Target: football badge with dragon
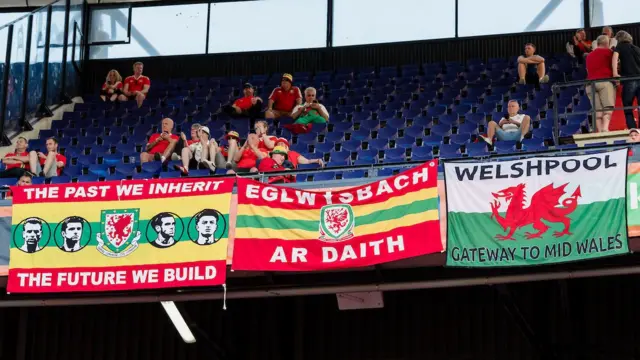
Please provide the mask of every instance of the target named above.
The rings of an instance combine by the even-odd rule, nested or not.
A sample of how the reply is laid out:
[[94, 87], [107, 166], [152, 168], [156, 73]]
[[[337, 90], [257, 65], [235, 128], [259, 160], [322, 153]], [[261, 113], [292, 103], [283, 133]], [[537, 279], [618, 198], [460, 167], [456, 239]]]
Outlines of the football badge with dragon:
[[[569, 182], [556, 187], [551, 183], [541, 188], [531, 195], [529, 206], [525, 206], [528, 194], [525, 182], [514, 186], [508, 187], [496, 192], [492, 192], [493, 200], [490, 204], [491, 210], [491, 218], [498, 222], [506, 234], [496, 234], [495, 238], [499, 240], [516, 240], [516, 231], [529, 225], [533, 226], [534, 232], [526, 231], [523, 238], [530, 239], [541, 238], [551, 227], [545, 223], [558, 223], [562, 225], [562, 230], [553, 232], [553, 237], [560, 238], [571, 234], [571, 219], [569, 215], [576, 210], [581, 194], [580, 186], [575, 187], [571, 195], [561, 200], [568, 192]], [[506, 202], [507, 208], [503, 216], [498, 212], [502, 201]]]

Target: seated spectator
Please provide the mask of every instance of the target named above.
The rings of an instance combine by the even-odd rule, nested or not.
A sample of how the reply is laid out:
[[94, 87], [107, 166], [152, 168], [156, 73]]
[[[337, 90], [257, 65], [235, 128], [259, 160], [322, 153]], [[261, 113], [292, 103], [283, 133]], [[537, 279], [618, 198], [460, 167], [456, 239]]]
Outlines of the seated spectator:
[[53, 137], [46, 139], [46, 144], [47, 154], [40, 152], [33, 151], [29, 152], [29, 161], [31, 173], [48, 178], [54, 177], [60, 175], [67, 161], [66, 157], [63, 155], [58, 153], [58, 141]]
[[177, 143], [180, 138], [176, 135], [172, 134], [174, 124], [173, 120], [169, 118], [164, 118], [161, 123], [161, 133], [152, 134], [146, 146], [146, 151], [141, 153], [140, 159], [142, 164], [143, 163], [154, 161], [162, 161], [163, 163], [170, 159], [174, 148], [175, 150], [175, 144], [169, 146], [173, 143]]
[[640, 142], [640, 132], [638, 129], [634, 128], [633, 128], [629, 130], [629, 137], [628, 142], [633, 143], [635, 143]]
[[239, 174], [253, 172], [257, 172], [257, 162], [267, 157], [267, 153], [260, 150], [259, 146], [260, 140], [258, 135], [253, 133], [248, 135], [247, 139], [243, 145], [234, 155], [233, 162], [231, 162], [232, 168], [228, 172], [228, 174]]
[[268, 109], [265, 114], [265, 118], [269, 119], [273, 119], [285, 116], [290, 116], [295, 106], [302, 103], [302, 96], [299, 88], [292, 84], [293, 79], [291, 75], [286, 73], [282, 75], [281, 86], [274, 89], [269, 98], [268, 105]]
[[525, 46], [525, 55], [518, 58], [517, 63], [519, 79], [519, 84], [533, 84], [546, 83], [550, 80], [547, 74], [546, 76], [545, 59], [539, 55], [535, 55], [536, 47], [531, 43], [527, 43]]
[[[276, 146], [271, 152], [269, 157], [264, 158], [260, 163], [258, 169], [261, 172], [277, 172], [289, 170], [292, 170], [293, 166], [288, 161], [288, 151], [284, 147]], [[295, 175], [276, 175], [268, 178], [268, 184], [289, 183], [295, 181]]]
[[208, 160], [209, 158], [215, 160], [215, 141], [210, 139], [210, 131], [208, 127], [204, 126], [198, 129], [197, 134], [199, 141], [195, 141], [181, 150], [181, 157], [182, 165], [175, 165], [175, 168], [180, 171], [184, 175], [188, 175], [190, 169], [197, 169], [204, 166], [208, 167], [211, 171], [215, 171], [216, 168], [214, 162]]
[[508, 104], [508, 114], [497, 123], [491, 120], [488, 124], [487, 136], [481, 136], [488, 144], [492, 145], [494, 136], [497, 135], [498, 141], [521, 141], [529, 131], [531, 118], [527, 115], [518, 113], [520, 108], [517, 100], [510, 100]]
[[246, 116], [253, 120], [262, 117], [262, 112], [263, 100], [259, 97], [254, 95], [254, 87], [249, 83], [245, 83], [243, 87], [243, 94], [244, 96], [238, 99], [231, 105], [225, 106], [223, 110], [227, 113], [233, 116]]
[[[617, 45], [617, 40], [615, 39], [615, 35], [611, 26], [604, 26], [602, 30], [602, 35], [606, 35], [609, 39], [609, 47], [612, 49], [616, 47]], [[593, 43], [592, 41], [592, 50], [594, 50], [598, 47], [597, 42], [598, 41], [594, 41]]]
[[[612, 82], [608, 81], [606, 82], [599, 82], [586, 85], [586, 92], [589, 97], [592, 106], [596, 112], [596, 128], [598, 132], [605, 132], [609, 131], [609, 125], [615, 102], [616, 91]], [[609, 46], [609, 39], [607, 35], [600, 35], [596, 41], [599, 46], [586, 57], [587, 80], [591, 80], [604, 79], [613, 77], [612, 62], [613, 53]]]
[[292, 124], [283, 125], [284, 127], [295, 134], [308, 133], [311, 129], [313, 123], [319, 123], [323, 124], [328, 122], [329, 114], [326, 108], [316, 100], [316, 89], [312, 87], [308, 87], [305, 91], [305, 103], [295, 107], [292, 113], [292, 118], [297, 120]]
[[5, 165], [5, 170], [0, 172], [0, 178], [19, 178], [24, 174], [26, 170], [26, 166], [29, 162], [29, 153], [27, 150], [27, 140], [23, 137], [19, 137], [16, 142], [16, 146], [14, 151], [6, 154], [2, 161]]
[[276, 146], [277, 137], [268, 135], [268, 125], [266, 121], [262, 120], [255, 122], [254, 126], [254, 130], [259, 139], [258, 148], [265, 153], [267, 153], [274, 148], [275, 144]]
[[200, 141], [199, 136], [198, 130], [203, 126], [199, 123], [195, 123], [191, 125], [190, 134], [190, 138], [189, 140], [184, 132], [180, 133], [178, 141], [176, 142], [171, 141], [168, 147], [167, 153], [171, 154], [171, 160], [180, 160], [181, 158], [182, 149], [189, 146], [194, 143]]
[[235, 131], [229, 131], [224, 138], [226, 144], [222, 143], [216, 148], [214, 160], [217, 167], [229, 169], [233, 169], [235, 166], [234, 157], [238, 150], [238, 144], [240, 140], [239, 134]]
[[[18, 179], [16, 186], [28, 186], [32, 185], [32, 174], [29, 172], [24, 172]], [[10, 199], [13, 197], [11, 191], [8, 191], [5, 195], [4, 199]]]
[[308, 159], [297, 152], [290, 149], [289, 141], [284, 138], [278, 138], [276, 143], [276, 147], [282, 147], [287, 151], [288, 159], [291, 163], [294, 169], [297, 169], [299, 164], [317, 164], [321, 167], [324, 167], [324, 162], [321, 158], [315, 159]]
[[[625, 31], [620, 31], [615, 35], [618, 42], [612, 57], [612, 71], [614, 77], [636, 77], [640, 76], [640, 48], [632, 43], [633, 39], [631, 35]], [[622, 88], [622, 103], [624, 107], [632, 107], [635, 99], [640, 103], [640, 80], [634, 80], [630, 81], [625, 81], [621, 82]], [[630, 129], [638, 127], [634, 118], [633, 109], [624, 110], [627, 127]], [[619, 71], [618, 68], [618, 61], [619, 63]]]
[[587, 39], [586, 33], [584, 29], [578, 29], [572, 38], [567, 44], [567, 51], [571, 56], [576, 58], [580, 64], [582, 64], [586, 55], [592, 50], [592, 42]]
[[117, 100], [120, 95], [122, 95], [122, 91], [123, 87], [122, 78], [118, 71], [114, 70], [110, 70], [108, 74], [105, 82], [102, 86], [100, 93], [100, 97], [103, 101], [107, 101], [107, 99], [112, 102]]
[[133, 64], [134, 75], [127, 77], [124, 82], [123, 94], [117, 98], [121, 101], [129, 101], [136, 100], [139, 109], [141, 107], [147, 95], [150, 88], [150, 79], [142, 74], [143, 70], [143, 62], [137, 62]]

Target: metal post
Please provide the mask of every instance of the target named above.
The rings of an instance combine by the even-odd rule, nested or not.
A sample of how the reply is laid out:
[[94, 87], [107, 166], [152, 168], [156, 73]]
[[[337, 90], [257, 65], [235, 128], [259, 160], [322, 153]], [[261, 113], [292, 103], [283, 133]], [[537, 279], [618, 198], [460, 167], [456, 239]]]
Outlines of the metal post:
[[552, 87], [552, 93], [554, 104], [554, 132], [553, 130], [554, 143], [556, 146], [559, 145], [559, 130], [558, 109], [558, 96], [559, 92], [557, 87], [554, 84]]
[[[211, 1], [208, 1], [207, 6], [208, 4], [207, 15], [207, 19], [206, 34], [205, 53], [205, 54], [209, 54], [210, 28], [211, 8]], [[128, 21], [131, 22], [131, 21], [132, 20]]]
[[[597, 102], [594, 101], [594, 105], [593, 103], [591, 109], [592, 114], [591, 129], [595, 129], [596, 127], [596, 119], [597, 115], [596, 112], [596, 108]], [[595, 82], [590, 83], [592, 98], [595, 99], [596, 91], [596, 86]], [[614, 106], [615, 108], [615, 103]], [[600, 109], [603, 110], [605, 109]]]
[[0, 114], [0, 145], [7, 146], [12, 143], [6, 135], [4, 130], [5, 126], [6, 114], [6, 106], [8, 98], [8, 89], [9, 77], [11, 62], [11, 55], [13, 39], [13, 30], [14, 26], [13, 24], [8, 27], [7, 47], [6, 50], [5, 64], [3, 76], [2, 108], [2, 112]]
[[61, 74], [61, 104], [69, 104], [72, 102], [70, 96], [66, 92], [66, 85], [67, 63], [67, 56], [68, 38], [70, 23], [69, 25], [70, 13], [70, 0], [65, 0], [65, 11], [63, 49], [62, 53]]
[[30, 131], [34, 129], [29, 122], [26, 117], [28, 94], [28, 89], [30, 70], [30, 57], [32, 37], [33, 19], [33, 15], [30, 15], [28, 19], [27, 37], [25, 54], [24, 69], [24, 78], [22, 98], [20, 113], [19, 123], [22, 131]]
[[333, 17], [334, 9], [333, 11], [334, 4], [334, 0], [327, 0], [327, 28], [326, 43], [326, 47], [332, 47], [333, 29], [333, 21], [334, 15]]
[[52, 5], [49, 5], [47, 9], [47, 19], [46, 28], [43, 70], [42, 100], [37, 112], [37, 117], [49, 117], [53, 116], [53, 114], [46, 104], [47, 99], [48, 85], [49, 60], [50, 44], [51, 29], [52, 13]]

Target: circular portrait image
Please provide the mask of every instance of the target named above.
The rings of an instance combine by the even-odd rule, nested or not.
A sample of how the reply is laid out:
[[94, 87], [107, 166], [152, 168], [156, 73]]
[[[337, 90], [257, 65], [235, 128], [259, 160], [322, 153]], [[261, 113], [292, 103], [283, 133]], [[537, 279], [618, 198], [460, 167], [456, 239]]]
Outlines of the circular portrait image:
[[35, 253], [46, 247], [51, 237], [51, 230], [48, 223], [43, 219], [36, 217], [31, 217], [21, 221], [18, 225], [16, 225], [13, 231], [13, 241], [14, 247], [26, 253]]
[[76, 252], [82, 250], [91, 241], [92, 235], [91, 226], [87, 220], [78, 216], [71, 216], [66, 218], [57, 225], [54, 234], [54, 241], [59, 249], [65, 252]]
[[181, 218], [177, 214], [169, 212], [163, 212], [155, 215], [149, 222], [146, 229], [146, 237], [149, 243], [155, 247], [160, 248], [168, 248], [174, 245], [181, 238], [184, 231], [184, 225]]
[[219, 241], [225, 233], [227, 228], [227, 222], [224, 216], [219, 211], [212, 209], [204, 209], [194, 215], [191, 219], [188, 226], [188, 234], [190, 239], [199, 245], [211, 245]]

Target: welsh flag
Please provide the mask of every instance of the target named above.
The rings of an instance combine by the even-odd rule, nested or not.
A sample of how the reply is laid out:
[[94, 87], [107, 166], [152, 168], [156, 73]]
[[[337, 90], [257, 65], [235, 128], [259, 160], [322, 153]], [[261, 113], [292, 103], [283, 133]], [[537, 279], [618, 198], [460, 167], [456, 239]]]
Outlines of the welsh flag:
[[626, 150], [568, 157], [543, 157], [487, 163], [445, 163], [445, 179], [448, 205], [447, 266], [484, 267], [497, 267], [544, 264], [589, 259], [627, 253], [628, 249], [626, 218], [626, 182], [627, 158]]

